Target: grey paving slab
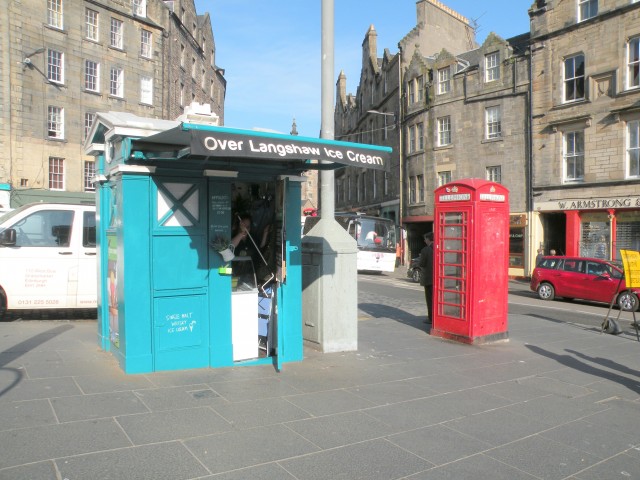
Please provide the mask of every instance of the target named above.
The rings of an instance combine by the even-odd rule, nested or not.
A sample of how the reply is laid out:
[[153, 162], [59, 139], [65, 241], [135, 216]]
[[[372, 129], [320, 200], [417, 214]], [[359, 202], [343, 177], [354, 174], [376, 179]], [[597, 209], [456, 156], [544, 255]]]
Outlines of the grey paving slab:
[[271, 398], [259, 400], [250, 400], [241, 403], [222, 405], [218, 405], [211, 407], [237, 429], [245, 429], [302, 419], [310, 417], [308, 413], [292, 404], [284, 399], [278, 398]]
[[319, 447], [308, 441], [289, 429], [281, 425], [276, 425], [241, 431], [235, 431], [187, 440], [184, 443], [191, 453], [197, 457], [208, 469], [212, 473], [221, 473], [274, 461], [308, 454], [318, 451]]
[[417, 385], [411, 380], [396, 381], [359, 386], [346, 390], [359, 397], [367, 400], [371, 406], [376, 405], [381, 406], [414, 399], [430, 397], [439, 394], [436, 391]]
[[434, 426], [412, 430], [387, 437], [390, 442], [436, 465], [443, 465], [475, 454], [491, 448], [491, 445], [453, 430], [441, 425]]
[[444, 394], [438, 397], [434, 397], [440, 404], [445, 405], [449, 409], [459, 412], [465, 415], [472, 415], [476, 413], [487, 411], [506, 406], [512, 405], [514, 402], [508, 399], [488, 393], [480, 389], [469, 389]]
[[627, 455], [632, 456], [632, 457], [640, 460], [640, 444], [636, 443], [634, 447], [623, 452]]
[[590, 372], [578, 370], [564, 366], [556, 370], [544, 373], [544, 376], [548, 378], [552, 378], [562, 382], [568, 383], [579, 386], [588, 387], [589, 385], [602, 379], [596, 372]]
[[432, 374], [424, 377], [416, 378], [409, 380], [413, 383], [419, 386], [442, 393], [448, 393], [496, 383], [483, 378], [474, 377], [463, 373], [451, 372], [433, 372]]
[[478, 389], [485, 392], [517, 402], [539, 398], [549, 395], [549, 393], [540, 391], [539, 389], [529, 385], [528, 378], [520, 380], [514, 380], [490, 384], [485, 386], [479, 387]]
[[515, 466], [519, 469], [540, 478], [551, 480], [560, 480], [583, 470], [597, 463], [600, 459], [583, 451], [575, 449], [540, 436], [533, 436], [497, 448], [484, 453], [487, 455], [506, 464]]
[[559, 380], [555, 378], [546, 376], [545, 374], [520, 379], [519, 382], [523, 385], [533, 388], [544, 394], [552, 394], [569, 398], [579, 397], [591, 394], [593, 390], [589, 388]]
[[98, 375], [104, 371], [105, 367], [105, 362], [101, 360], [92, 360], [84, 362], [73, 361], [69, 362], [60, 361], [52, 362], [44, 362], [30, 363], [24, 367], [30, 379], [60, 377], [84, 375]]
[[139, 400], [151, 411], [161, 411], [170, 410], [178, 408], [193, 408], [197, 407], [224, 404], [229, 402], [221, 397], [207, 384], [196, 384], [174, 387], [158, 388], [138, 390], [133, 391]]
[[276, 463], [272, 463], [255, 467], [251, 467], [217, 475], [203, 478], [202, 480], [245, 480], [249, 479], [256, 480], [297, 480], [283, 468]]
[[54, 463], [51, 461], [46, 461], [27, 465], [0, 470], [0, 480], [17, 480], [21, 479], [28, 480], [59, 480]]
[[321, 416], [347, 412], [371, 407], [377, 404], [370, 401], [357, 394], [357, 389], [353, 393], [347, 390], [332, 390], [310, 394], [292, 395], [284, 397], [285, 399], [311, 415], [316, 416]]
[[56, 350], [41, 350], [37, 351], [19, 350], [9, 350], [0, 353], [0, 365], [10, 367], [15, 367], [40, 363], [53, 362], [61, 362], [63, 359]]
[[133, 443], [137, 445], [184, 439], [228, 431], [233, 428], [229, 423], [208, 407], [200, 407], [180, 410], [173, 410], [169, 413], [161, 412], [120, 416], [116, 418]]
[[397, 431], [418, 428], [432, 425], [458, 418], [465, 417], [465, 413], [450, 405], [444, 395], [431, 397], [368, 409], [367, 414], [386, 424], [387, 424], [397, 429]]
[[584, 420], [595, 425], [613, 429], [620, 432], [640, 438], [640, 403], [621, 400], [612, 400], [600, 403], [610, 408], [601, 412], [588, 416]]
[[104, 369], [99, 375], [90, 375], [74, 377], [83, 394], [103, 393], [150, 388], [155, 388], [154, 384], [144, 375], [127, 375], [119, 368], [115, 369]]
[[392, 427], [376, 419], [369, 416], [364, 412], [349, 412], [340, 414], [286, 423], [285, 425], [303, 437], [324, 449], [330, 448], [382, 437], [386, 435], [398, 431]]
[[602, 380], [588, 385], [587, 388], [593, 392], [589, 395], [596, 401], [602, 401], [609, 400], [613, 398], [635, 402], [640, 401], [640, 394], [638, 394], [640, 386], [633, 383], [630, 384]]
[[31, 380], [21, 377], [15, 377], [16, 382], [6, 382], [0, 379], [0, 402], [9, 401], [31, 400], [60, 397], [78, 395], [82, 393], [73, 377], [66, 377], [51, 379], [43, 379]]
[[70, 397], [64, 397], [51, 399], [51, 403], [60, 422], [66, 422], [102, 418], [128, 414], [148, 412], [147, 407], [130, 391], [85, 395], [81, 395]]
[[430, 463], [396, 446], [385, 440], [374, 440], [308, 455], [294, 459], [279, 462], [286, 470], [294, 475], [298, 480], [321, 480], [342, 478], [352, 480], [388, 480], [401, 478], [432, 467]]
[[18, 428], [25, 428], [59, 423], [48, 400], [42, 399], [40, 400], [33, 400], [13, 402], [0, 403], [0, 431], [8, 430]]
[[622, 452], [633, 448], [640, 445], [640, 435], [633, 436], [599, 425], [597, 426], [588, 422], [579, 420], [562, 425], [540, 433], [540, 436], [547, 438], [571, 447], [591, 454], [601, 459], [605, 459], [617, 452]]
[[640, 478], [640, 460], [631, 456], [624, 454], [619, 454], [582, 471], [575, 474], [574, 477], [579, 480], [598, 480], [607, 479], [614, 480], [616, 479], [623, 480]]
[[450, 421], [444, 424], [447, 427], [493, 445], [498, 446], [521, 439], [548, 429], [549, 426], [536, 419], [529, 418], [524, 416], [513, 413], [503, 408], [473, 415], [457, 420]]
[[279, 378], [275, 377], [269, 377], [267, 378], [261, 378], [245, 380], [210, 383], [211, 388], [217, 392], [222, 397], [231, 402], [239, 401], [249, 399], [259, 400], [264, 398], [279, 397], [298, 394], [302, 392], [293, 386], [289, 385]]
[[506, 407], [505, 410], [525, 416], [529, 418], [533, 418], [552, 427], [573, 421], [582, 418], [587, 417], [594, 413], [601, 412], [608, 408], [603, 405], [594, 403], [589, 397], [574, 398], [572, 399], [551, 394], [551, 395], [522, 402]]
[[201, 384], [206, 384], [210, 382], [220, 381], [222, 373], [218, 370], [214, 369], [196, 369], [192, 370], [166, 371], [152, 373], [143, 375], [156, 387], [168, 387], [183, 386]]
[[183, 445], [178, 442], [167, 443], [114, 450], [66, 458], [57, 459], [56, 463], [62, 478], [73, 479], [110, 480], [118, 479], [137, 480], [177, 480], [197, 478], [209, 473], [188, 451]]
[[406, 477], [406, 480], [453, 480], [480, 479], [503, 480], [540, 480], [540, 479], [515, 468], [481, 454], [478, 454], [452, 463], [410, 476]]
[[89, 421], [11, 430], [0, 436], [0, 468], [15, 466], [59, 457], [130, 446], [132, 445], [120, 427], [112, 419], [102, 419]]

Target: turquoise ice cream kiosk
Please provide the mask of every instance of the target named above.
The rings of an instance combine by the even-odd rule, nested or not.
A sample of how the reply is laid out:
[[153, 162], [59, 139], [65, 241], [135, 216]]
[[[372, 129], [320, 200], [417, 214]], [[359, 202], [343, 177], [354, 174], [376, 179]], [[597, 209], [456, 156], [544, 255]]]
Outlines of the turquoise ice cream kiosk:
[[98, 341], [102, 349], [112, 352], [126, 373], [143, 373], [155, 371], [272, 363], [280, 370], [282, 364], [303, 360], [300, 214], [301, 208], [300, 184], [304, 171], [352, 165], [384, 170], [388, 167], [390, 148], [217, 126], [217, 119], [206, 114], [189, 112], [177, 121], [152, 119], [119, 112], [98, 113], [85, 145], [85, 152], [96, 157], [96, 192], [99, 293], [98, 298]]

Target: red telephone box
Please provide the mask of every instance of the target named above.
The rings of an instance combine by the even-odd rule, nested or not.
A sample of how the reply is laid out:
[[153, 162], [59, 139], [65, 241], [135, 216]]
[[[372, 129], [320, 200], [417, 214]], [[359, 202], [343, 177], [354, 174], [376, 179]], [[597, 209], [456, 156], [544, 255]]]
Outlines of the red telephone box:
[[509, 213], [508, 190], [500, 184], [479, 179], [466, 179], [444, 185], [435, 190], [434, 239], [434, 270], [432, 335], [472, 344], [484, 343], [507, 339], [509, 231]]

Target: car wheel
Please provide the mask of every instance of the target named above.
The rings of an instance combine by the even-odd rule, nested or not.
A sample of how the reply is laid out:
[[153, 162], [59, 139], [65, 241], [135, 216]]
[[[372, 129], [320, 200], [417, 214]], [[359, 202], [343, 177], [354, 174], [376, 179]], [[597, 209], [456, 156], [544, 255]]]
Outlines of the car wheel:
[[421, 271], [418, 269], [414, 269], [412, 273], [412, 277], [411, 277], [414, 282], [419, 283], [421, 279]]
[[545, 300], [554, 300], [555, 296], [555, 292], [554, 287], [549, 283], [545, 282], [540, 284], [537, 290], [540, 299]]
[[638, 310], [639, 302], [638, 297], [634, 293], [627, 291], [621, 293], [618, 297], [617, 302], [618, 306], [621, 310], [634, 312]]

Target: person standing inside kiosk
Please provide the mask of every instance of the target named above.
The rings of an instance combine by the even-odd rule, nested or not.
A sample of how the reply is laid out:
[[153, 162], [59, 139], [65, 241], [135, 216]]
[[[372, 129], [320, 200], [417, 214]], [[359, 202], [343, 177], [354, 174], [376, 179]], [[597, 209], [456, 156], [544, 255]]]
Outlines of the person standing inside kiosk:
[[419, 266], [421, 269], [422, 274], [420, 283], [424, 287], [428, 316], [422, 323], [432, 323], [433, 319], [433, 243], [434, 237], [433, 232], [429, 232], [423, 235], [423, 239], [425, 244], [420, 253], [419, 260]]

